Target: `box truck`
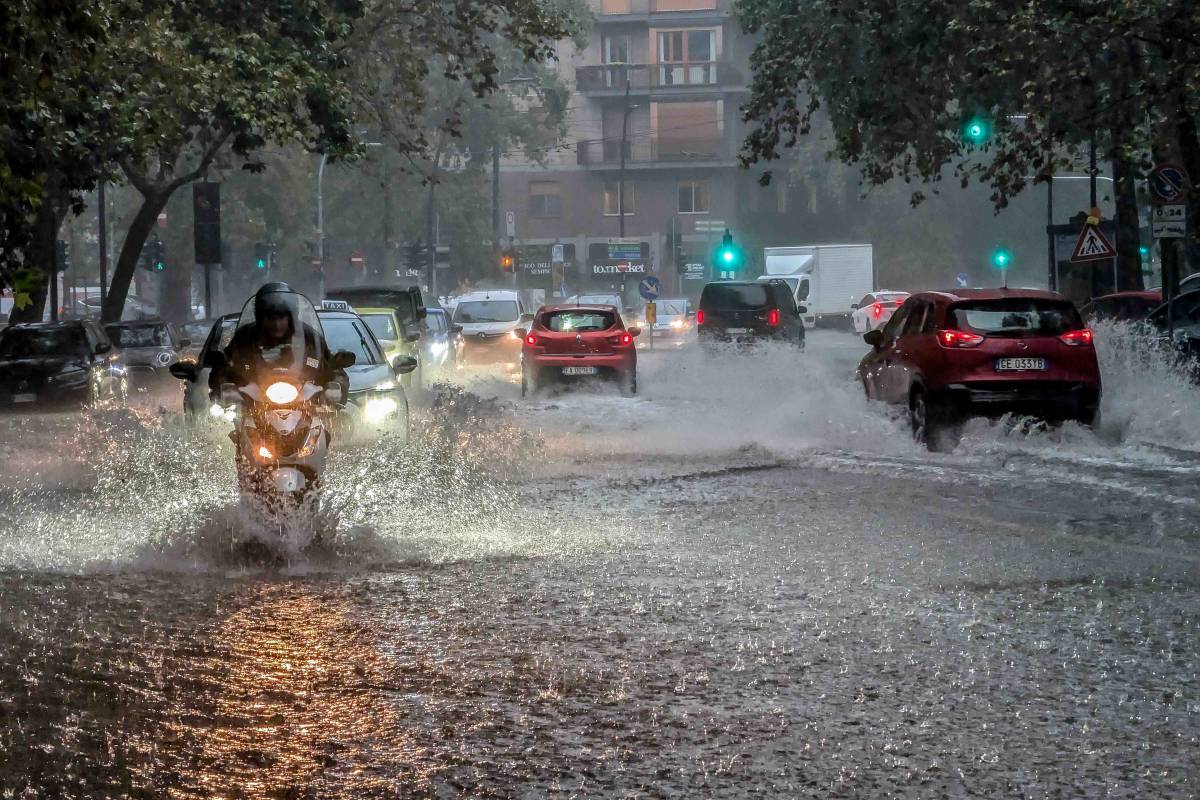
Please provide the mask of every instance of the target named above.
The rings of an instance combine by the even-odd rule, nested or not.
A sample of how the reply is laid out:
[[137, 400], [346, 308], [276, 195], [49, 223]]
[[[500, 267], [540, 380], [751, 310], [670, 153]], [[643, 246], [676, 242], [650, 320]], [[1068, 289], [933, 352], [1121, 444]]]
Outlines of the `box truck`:
[[804, 322], [807, 327], [813, 327], [819, 319], [841, 322], [848, 322], [852, 313], [852, 305], [874, 289], [873, 247], [869, 244], [830, 244], [824, 245], [786, 246], [764, 248], [764, 273], [758, 280], [781, 279], [788, 283], [799, 306], [805, 306]]

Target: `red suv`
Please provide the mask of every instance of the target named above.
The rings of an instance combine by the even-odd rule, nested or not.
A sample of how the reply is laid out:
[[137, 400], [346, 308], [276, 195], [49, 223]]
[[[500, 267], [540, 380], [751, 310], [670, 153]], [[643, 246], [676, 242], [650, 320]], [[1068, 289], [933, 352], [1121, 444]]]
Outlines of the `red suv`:
[[633, 340], [642, 332], [638, 327], [625, 328], [618, 309], [610, 305], [562, 305], [542, 307], [537, 313], [529, 329], [520, 331], [523, 338], [522, 359], [522, 397], [536, 392], [540, 386], [554, 380], [568, 380], [576, 378], [599, 377], [617, 380], [624, 394], [631, 395], [637, 392], [637, 355]]
[[1071, 419], [1091, 426], [1097, 420], [1101, 394], [1101, 380], [1091, 331], [1085, 327], [1074, 304], [1058, 293], [1037, 290], [965, 289], [952, 292], [924, 292], [910, 297], [884, 328], [864, 334], [864, 340], [874, 348], [861, 361], [858, 372], [868, 398], [908, 406], [914, 437], [935, 450], [944, 430], [952, 436], [957, 423], [969, 416], [997, 416], [1011, 412], [1043, 418], [1053, 422]]

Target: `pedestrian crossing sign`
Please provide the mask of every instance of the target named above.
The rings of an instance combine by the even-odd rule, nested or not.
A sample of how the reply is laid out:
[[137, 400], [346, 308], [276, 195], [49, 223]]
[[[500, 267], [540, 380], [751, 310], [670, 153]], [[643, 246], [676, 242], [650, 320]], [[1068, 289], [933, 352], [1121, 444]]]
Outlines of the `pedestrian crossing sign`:
[[1069, 261], [1075, 263], [1111, 259], [1116, 257], [1116, 250], [1101, 231], [1098, 225], [1092, 224], [1086, 224], [1081, 232]]

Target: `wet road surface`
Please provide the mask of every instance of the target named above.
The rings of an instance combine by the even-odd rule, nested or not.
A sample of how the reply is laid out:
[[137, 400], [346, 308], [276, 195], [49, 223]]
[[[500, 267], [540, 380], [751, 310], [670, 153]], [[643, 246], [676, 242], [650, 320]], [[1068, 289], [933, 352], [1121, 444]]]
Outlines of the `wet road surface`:
[[953, 454], [918, 451], [895, 416], [864, 403], [849, 374], [860, 348], [850, 336], [821, 332], [801, 359], [786, 351], [710, 361], [690, 352], [643, 354], [640, 398], [600, 386], [523, 401], [502, 373], [474, 376], [422, 413], [412, 445], [358, 445], [335, 462], [319, 544], [266, 561], [243, 544], [257, 533], [233, 501], [233, 480], [219, 431], [191, 433], [151, 407], [81, 420], [6, 421], [0, 504], [0, 789], [14, 797], [1194, 797], [1200, 794], [1200, 412], [1188, 388], [1114, 339], [1105, 347], [1105, 430], [973, 423]]

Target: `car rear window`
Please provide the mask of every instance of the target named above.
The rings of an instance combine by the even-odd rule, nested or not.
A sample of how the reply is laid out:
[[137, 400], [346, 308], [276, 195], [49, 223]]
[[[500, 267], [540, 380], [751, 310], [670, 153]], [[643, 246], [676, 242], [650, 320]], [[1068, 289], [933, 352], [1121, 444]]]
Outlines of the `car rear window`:
[[1071, 302], [1032, 298], [1009, 298], [1001, 300], [975, 301], [959, 304], [951, 308], [951, 313], [958, 328], [994, 336], [1005, 336], [1014, 337], [1056, 335], [1084, 327], [1079, 314]]
[[701, 300], [701, 306], [708, 308], [739, 309], [756, 309], [766, 307], [769, 303], [769, 294], [766, 286], [758, 283], [751, 284], [710, 284], [704, 288]]
[[106, 331], [116, 348], [157, 347], [168, 347], [172, 345], [170, 334], [165, 325], [147, 325], [143, 326], [106, 326]]
[[394, 317], [390, 314], [379, 314], [361, 314], [362, 318], [378, 339], [385, 340], [397, 340], [399, 337], [394, 324]]
[[9, 328], [0, 335], [0, 358], [18, 358], [48, 356], [75, 355], [88, 352], [87, 341], [82, 328], [75, 326], [58, 328], [29, 329]]
[[520, 315], [517, 303], [513, 301], [503, 300], [486, 300], [484, 301], [468, 301], [460, 302], [456, 308], [454, 318], [456, 322], [465, 323], [493, 323], [518, 321]]
[[611, 328], [615, 322], [614, 313], [604, 311], [562, 310], [543, 314], [542, 323], [548, 330], [559, 332], [575, 332], [602, 331]]

